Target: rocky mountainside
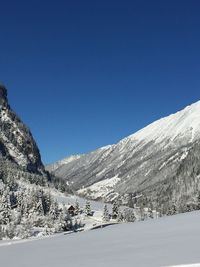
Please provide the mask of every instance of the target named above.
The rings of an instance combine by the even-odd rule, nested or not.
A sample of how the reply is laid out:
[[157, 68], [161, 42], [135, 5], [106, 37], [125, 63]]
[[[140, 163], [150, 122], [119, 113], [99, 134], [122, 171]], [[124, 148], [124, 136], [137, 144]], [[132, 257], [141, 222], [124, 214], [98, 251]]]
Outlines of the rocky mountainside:
[[181, 209], [186, 209], [186, 206], [198, 202], [200, 170], [200, 101], [176, 113], [155, 122], [146, 127], [116, 144], [101, 148], [88, 154], [83, 155], [78, 158], [64, 164], [53, 170], [53, 172], [56, 176], [65, 178], [74, 190], [79, 194], [94, 199], [103, 199], [107, 201], [111, 201], [120, 195], [126, 203], [131, 203], [135, 201], [146, 204], [151, 203], [151, 205], [164, 209], [172, 207], [174, 203]]
[[57, 232], [65, 231], [72, 228], [72, 223], [67, 223], [70, 219], [64, 206], [60, 209], [57, 202], [51, 194], [52, 189], [55, 195], [56, 189], [63, 192], [69, 191], [65, 181], [51, 175], [45, 170], [41, 160], [40, 153], [30, 131], [13, 111], [8, 104], [7, 91], [3, 85], [0, 85], [0, 240], [7, 239], [26, 238], [42, 234], [47, 235]]
[[73, 155], [71, 156], [66, 158], [62, 160], [56, 162], [52, 164], [47, 165], [45, 168], [46, 170], [50, 172], [54, 172], [56, 170], [60, 167], [65, 165], [75, 160], [80, 158], [82, 156], [80, 155]]
[[7, 91], [4, 85], [0, 85], [0, 157], [4, 159], [12, 161], [25, 170], [35, 173], [40, 173], [44, 172], [44, 167], [42, 163], [40, 153], [38, 148], [34, 140], [30, 131], [23, 123], [13, 110], [10, 108], [7, 97]]

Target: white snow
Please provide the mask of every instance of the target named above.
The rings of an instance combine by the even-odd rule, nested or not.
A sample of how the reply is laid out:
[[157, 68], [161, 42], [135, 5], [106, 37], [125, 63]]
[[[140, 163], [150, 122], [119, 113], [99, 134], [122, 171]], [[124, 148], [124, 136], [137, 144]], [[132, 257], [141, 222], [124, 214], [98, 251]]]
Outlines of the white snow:
[[64, 267], [68, 266], [73, 267], [164, 267], [180, 266], [195, 267], [200, 266], [200, 249], [199, 245], [200, 229], [200, 212], [193, 212], [159, 219], [142, 222], [117, 225], [111, 226], [101, 229], [65, 235], [60, 235], [50, 238], [23, 243], [14, 242], [1, 243], [0, 252], [0, 258], [1, 266], [11, 267], [15, 266], [24, 267]]
[[[58, 202], [61, 203], [75, 205], [76, 201], [78, 201], [81, 207], [84, 207], [86, 202], [86, 199], [73, 195], [70, 195], [66, 196], [62, 193], [58, 193], [58, 191], [51, 191], [51, 193]], [[105, 204], [103, 202], [99, 201], [94, 201], [90, 200], [91, 208], [94, 211], [101, 211], [102, 213]], [[111, 204], [107, 204], [107, 205], [110, 211], [112, 207], [112, 205]]]
[[5, 143], [7, 150], [8, 148], [9, 153], [15, 160], [18, 164], [22, 166], [26, 166], [28, 161], [26, 156], [22, 153], [18, 151], [18, 150], [8, 139], [3, 132], [0, 132], [0, 135], [3, 140], [4, 140], [4, 145]]
[[80, 155], [74, 155], [67, 157], [52, 164], [47, 165], [45, 168], [50, 171], [54, 171], [60, 167], [61, 166], [69, 163], [75, 160], [80, 158], [82, 156]]
[[[28, 162], [28, 158], [22, 153], [17, 149], [17, 146], [14, 146], [9, 140], [6, 136], [2, 130], [0, 133], [1, 138], [4, 140], [4, 144], [5, 144], [8, 150], [10, 155], [14, 158], [17, 163], [22, 166], [26, 166]], [[9, 117], [7, 109], [6, 111], [0, 111], [1, 121], [9, 123], [14, 128], [13, 133], [16, 137], [17, 134], [17, 138], [16, 139], [19, 145], [22, 145], [22, 143], [24, 136], [23, 132], [21, 131], [20, 130], [16, 123]]]
[[[92, 199], [104, 198], [109, 194], [110, 194], [113, 187], [121, 180], [117, 175], [111, 178], [107, 179], [100, 181], [90, 186], [83, 189], [78, 190], [78, 194], [83, 195], [87, 193]], [[89, 192], [91, 193], [88, 193]]]
[[148, 141], [153, 140], [157, 142], [170, 138], [171, 141], [175, 140], [178, 136], [179, 138], [183, 137], [187, 137], [190, 142], [194, 141], [198, 137], [200, 136], [200, 122], [199, 118], [200, 114], [200, 101], [195, 103], [176, 113], [169, 116], [156, 121], [132, 135], [131, 135], [120, 142], [124, 142], [130, 139], [133, 140], [143, 140]]
[[[121, 185], [121, 194], [131, 191], [139, 191], [153, 185], [163, 181], [175, 173], [183, 160], [187, 157], [191, 147], [195, 141], [200, 139], [200, 100], [182, 110], [165, 118], [158, 120], [132, 135], [125, 138], [116, 144], [103, 147], [81, 157], [68, 165], [67, 163], [54, 172], [56, 175], [68, 180], [69, 184], [73, 184], [73, 188], [78, 188], [83, 196], [94, 199], [102, 199], [109, 201], [114, 199]], [[107, 184], [107, 179], [113, 177], [113, 170], [115, 176], [117, 173], [121, 180], [117, 184]], [[88, 177], [91, 177], [91, 172], [94, 177], [93, 184], [86, 188], [88, 181]], [[105, 184], [97, 181], [106, 180]]]
[[180, 265], [166, 266], [169, 267], [200, 267], [200, 264], [188, 264], [190, 265], [186, 264], [188, 265]]

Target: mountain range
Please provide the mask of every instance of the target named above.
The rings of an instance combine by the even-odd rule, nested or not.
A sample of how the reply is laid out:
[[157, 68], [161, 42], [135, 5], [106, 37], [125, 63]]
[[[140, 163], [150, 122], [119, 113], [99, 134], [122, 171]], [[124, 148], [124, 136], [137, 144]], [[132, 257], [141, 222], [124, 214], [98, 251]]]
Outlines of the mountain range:
[[169, 212], [175, 205], [177, 210], [181, 212], [191, 208], [194, 205], [198, 205], [199, 193], [200, 163], [200, 101], [195, 103], [174, 114], [156, 121], [137, 132], [121, 140], [119, 143], [100, 148], [88, 154], [73, 156], [46, 167], [53, 174], [66, 180], [76, 194], [92, 199], [101, 199], [108, 202], [111, 202], [120, 196], [125, 204], [131, 205], [138, 203], [141, 205], [150, 205], [157, 209], [161, 209], [163, 213]]

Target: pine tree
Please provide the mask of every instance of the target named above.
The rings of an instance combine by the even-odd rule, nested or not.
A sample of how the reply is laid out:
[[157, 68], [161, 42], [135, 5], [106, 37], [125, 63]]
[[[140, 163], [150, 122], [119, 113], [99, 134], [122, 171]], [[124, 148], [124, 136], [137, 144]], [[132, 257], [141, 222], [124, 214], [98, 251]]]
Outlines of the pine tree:
[[52, 198], [50, 192], [46, 193], [48, 194], [43, 194], [43, 202], [44, 214], [47, 215], [45, 214], [49, 213], [52, 202]]
[[31, 236], [32, 232], [32, 223], [30, 219], [25, 219], [25, 221], [24, 219], [19, 227], [18, 232], [18, 236], [23, 239], [29, 238]]
[[149, 209], [149, 218], [153, 219], [154, 217], [153, 210], [151, 209]]
[[[175, 215], [177, 212], [177, 208], [174, 202], [173, 202], [169, 209], [168, 210], [167, 215]], [[190, 212], [190, 209], [189, 210]]]
[[77, 215], [80, 213], [80, 206], [78, 201], [76, 198], [75, 206], [75, 210], [74, 214]]
[[102, 217], [103, 221], [108, 222], [110, 219], [109, 212], [106, 204], [104, 205], [103, 218]]
[[7, 224], [5, 232], [6, 237], [10, 238], [8, 239], [13, 239], [15, 237], [16, 233], [16, 225], [12, 222], [11, 222]]
[[73, 225], [72, 224], [72, 220], [70, 215], [65, 206], [64, 204], [62, 210], [62, 211], [59, 216], [58, 221], [58, 227], [59, 231], [67, 231], [72, 230]]
[[56, 201], [51, 204], [49, 214], [50, 218], [54, 221], [58, 219], [59, 215], [59, 211], [58, 202]]
[[136, 218], [134, 214], [134, 211], [132, 209], [128, 208], [127, 207], [124, 211], [123, 217], [124, 215], [124, 221], [129, 222], [133, 222], [137, 219]]
[[197, 209], [200, 210], [200, 192], [198, 192], [197, 195]]
[[123, 213], [119, 211], [117, 218], [118, 223], [119, 222], [123, 222], [124, 218]]
[[44, 211], [43, 206], [42, 199], [40, 198], [37, 204], [36, 208], [38, 215], [43, 216], [44, 215]]
[[2, 240], [5, 236], [5, 232], [3, 227], [2, 226], [1, 224], [0, 226], [0, 240]]
[[24, 212], [23, 205], [23, 192], [19, 191], [18, 193], [17, 191], [17, 210], [22, 216]]
[[8, 196], [6, 191], [2, 196], [0, 203], [0, 224], [7, 225], [11, 220], [11, 209], [9, 201], [9, 194]]
[[90, 201], [86, 201], [85, 208], [85, 215], [87, 216], [91, 216], [92, 214], [91, 210], [91, 206]]
[[140, 215], [140, 220], [143, 221], [145, 220], [145, 217], [144, 208], [140, 207], [139, 213]]
[[119, 212], [119, 204], [118, 200], [115, 200], [113, 204], [112, 211], [112, 217], [113, 219], [117, 219]]

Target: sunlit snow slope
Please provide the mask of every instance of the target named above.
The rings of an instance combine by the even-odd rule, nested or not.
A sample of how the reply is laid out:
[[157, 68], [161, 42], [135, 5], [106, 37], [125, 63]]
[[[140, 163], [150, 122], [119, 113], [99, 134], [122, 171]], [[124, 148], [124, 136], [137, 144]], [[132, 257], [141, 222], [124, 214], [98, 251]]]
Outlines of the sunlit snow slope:
[[52, 237], [41, 240], [11, 245], [4, 243], [0, 243], [0, 256], [1, 266], [11, 267], [13, 266], [28, 267], [64, 267], [68, 266], [73, 267], [150, 267], [156, 267], [189, 264], [195, 264], [200, 263], [200, 250], [199, 243], [200, 229], [199, 225], [200, 219], [200, 212], [194, 212], [185, 214], [167, 217], [156, 220], [112, 226], [102, 229], [68, 235], [60, 235], [56, 237]]
[[56, 175], [65, 178], [79, 194], [95, 199], [101, 198], [110, 201], [119, 194], [125, 196], [129, 193], [142, 193], [145, 197], [142, 199], [150, 198], [151, 202], [157, 206], [164, 205], [169, 202], [182, 203], [195, 202], [199, 189], [200, 157], [200, 101], [174, 114], [153, 123], [143, 129], [113, 145], [101, 148], [88, 154], [83, 155], [76, 159], [59, 167], [53, 171]]

